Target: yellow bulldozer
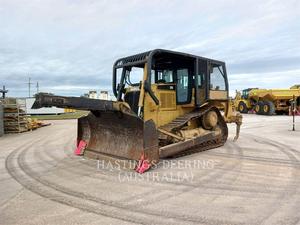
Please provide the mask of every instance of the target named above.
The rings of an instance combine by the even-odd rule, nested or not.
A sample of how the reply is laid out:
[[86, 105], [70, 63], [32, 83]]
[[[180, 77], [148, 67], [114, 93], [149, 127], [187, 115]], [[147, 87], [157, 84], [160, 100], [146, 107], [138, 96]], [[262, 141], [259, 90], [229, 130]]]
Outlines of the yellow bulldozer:
[[288, 89], [268, 89], [250, 88], [242, 90], [241, 92], [237, 91], [236, 95], [234, 100], [236, 109], [242, 113], [248, 113], [248, 111], [253, 111], [257, 114], [261, 115], [265, 115], [284, 114], [282, 113], [288, 114], [293, 101], [295, 101], [295, 106], [298, 108], [300, 105], [300, 85], [295, 85]]
[[116, 100], [113, 101], [80, 97], [66, 97], [43, 93], [37, 94], [33, 108], [47, 107], [52, 106], [91, 111], [88, 115], [78, 119], [78, 143], [83, 140], [86, 144], [84, 152], [85, 156], [98, 159], [102, 155], [124, 159], [135, 160], [137, 164], [137, 171], [141, 173], [148, 169], [162, 158], [174, 157], [221, 146], [226, 142], [228, 134], [227, 123], [237, 123], [236, 140], [238, 136], [243, 117], [238, 113], [234, 112], [234, 106], [228, 95], [228, 82], [225, 63], [220, 61], [184, 53], [158, 49], [154, 50], [119, 59], [113, 65], [112, 87]]

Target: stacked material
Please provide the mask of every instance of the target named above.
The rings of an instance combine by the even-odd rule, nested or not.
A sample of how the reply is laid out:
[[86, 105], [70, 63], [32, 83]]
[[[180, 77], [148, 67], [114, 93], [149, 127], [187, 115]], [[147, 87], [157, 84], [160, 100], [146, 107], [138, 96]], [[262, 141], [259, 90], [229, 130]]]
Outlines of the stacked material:
[[28, 126], [28, 130], [34, 130], [38, 128], [46, 126], [51, 125], [50, 123], [45, 123], [37, 119], [29, 118], [27, 118]]
[[6, 98], [4, 104], [4, 132], [7, 133], [19, 133], [23, 132], [28, 131], [28, 125], [26, 113], [24, 109], [25, 106], [15, 98]]
[[26, 103], [25, 99], [7, 98], [5, 99], [0, 100], [0, 136], [1, 136], [5, 133], [19, 133], [37, 129], [41, 127], [50, 125], [50, 123], [43, 123], [43, 122], [36, 119], [29, 118], [26, 114]]
[[28, 124], [28, 129], [30, 130], [34, 130], [40, 127], [40, 125], [38, 123], [37, 119], [28, 118], [27, 120]]

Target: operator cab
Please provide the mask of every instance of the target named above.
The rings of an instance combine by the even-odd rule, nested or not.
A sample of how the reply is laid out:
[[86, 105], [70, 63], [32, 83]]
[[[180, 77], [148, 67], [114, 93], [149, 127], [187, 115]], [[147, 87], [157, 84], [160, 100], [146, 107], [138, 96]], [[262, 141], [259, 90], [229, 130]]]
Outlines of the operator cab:
[[[174, 93], [176, 100], [176, 105], [188, 104], [191, 102], [192, 94], [193, 81], [194, 69], [194, 59], [190, 58], [163, 52], [163, 53], [158, 54], [154, 57], [152, 66], [151, 71], [151, 87], [156, 88], [158, 93], [161, 92], [167, 93], [162, 90], [168, 90]], [[164, 105], [169, 103], [161, 103]], [[161, 99], [162, 101], [167, 100]]]
[[249, 94], [251, 90], [259, 89], [257, 88], [249, 88], [247, 89], [242, 90], [242, 96], [241, 94], [242, 99], [248, 99], [249, 98]]
[[226, 101], [228, 98], [228, 84], [225, 63], [218, 61], [188, 54], [159, 49], [128, 57], [117, 60], [114, 65], [113, 74], [113, 87], [114, 93], [118, 101], [123, 101], [127, 102], [135, 113], [138, 113], [138, 105], [143, 79], [145, 92], [150, 95], [154, 103], [164, 110], [176, 110], [177, 105], [199, 107], [209, 100], [215, 100]]

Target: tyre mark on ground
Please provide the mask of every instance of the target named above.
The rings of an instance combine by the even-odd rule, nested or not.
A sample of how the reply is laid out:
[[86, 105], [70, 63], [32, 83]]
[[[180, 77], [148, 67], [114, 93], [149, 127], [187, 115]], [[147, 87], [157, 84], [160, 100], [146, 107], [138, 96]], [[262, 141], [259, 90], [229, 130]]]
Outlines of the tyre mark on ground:
[[[6, 166], [9, 172], [16, 180], [22, 184], [27, 188], [40, 195], [49, 199], [68, 205], [88, 211], [106, 216], [132, 222], [144, 223], [143, 218], [139, 219], [130, 219], [125, 215], [123, 216], [119, 211], [127, 211], [131, 214], [139, 214], [135, 216], [138, 217], [139, 216], [143, 217], [146, 215], [153, 215], [155, 221], [157, 218], [157, 223], [161, 223], [162, 221], [173, 224], [175, 221], [173, 220], [191, 223], [207, 222], [210, 221], [214, 223], [222, 224], [229, 222], [218, 220], [209, 220], [206, 218], [191, 218], [188, 216], [182, 215], [182, 217], [177, 217], [173, 215], [169, 216], [156, 213], [146, 212], [140, 212], [132, 209], [128, 210], [124, 208], [119, 205], [115, 205], [111, 202], [106, 202], [101, 199], [95, 199], [95, 196], [91, 196], [84, 193], [73, 191], [49, 182], [41, 179], [38, 175], [34, 175], [28, 166], [23, 161], [24, 156], [28, 149], [25, 149], [19, 153], [18, 158], [18, 163], [23, 172], [31, 179], [36, 181], [41, 184], [37, 186], [30, 182], [29, 183], [25, 182], [24, 184], [24, 179], [18, 177], [18, 172], [10, 170], [10, 163], [12, 159], [12, 155], [8, 156]], [[100, 213], [98, 207], [96, 211], [92, 206], [91, 211], [85, 204], [84, 208], [80, 203], [75, 204], [72, 200], [65, 198], [67, 197], [57, 195], [50, 192], [46, 192], [46, 195], [43, 191], [44, 188], [53, 189], [56, 191], [72, 198], [81, 199], [86, 201], [90, 201], [94, 203], [99, 203], [103, 206], [108, 206], [114, 208], [109, 210], [101, 209]], [[118, 209], [118, 213], [113, 213], [112, 214], [113, 209]], [[15, 154], [15, 150], [14, 152], [11, 154]]]
[[[297, 193], [297, 189], [299, 189], [299, 186], [291, 184], [290, 184], [279, 194], [275, 200], [275, 204], [279, 206], [279, 207], [274, 208], [270, 207], [268, 214], [263, 216], [260, 220], [260, 224], [264, 223], [266, 220], [270, 219], [275, 212], [279, 210], [283, 206], [279, 203], [288, 200], [285, 198], [292, 199], [293, 199], [293, 196]], [[264, 138], [254, 135], [250, 134], [246, 134], [253, 138], [257, 141], [261, 143], [267, 144], [275, 147], [280, 151], [286, 155], [291, 161], [296, 162], [300, 160], [293, 154], [299, 155], [297, 156], [299, 157], [300, 152], [294, 149], [289, 146], [273, 140], [272, 139]], [[297, 178], [299, 170], [299, 166], [297, 164], [291, 167], [292, 171], [292, 176], [290, 179], [290, 183], [294, 183], [294, 181], [297, 181]]]
[[[175, 193], [162, 193], [159, 195], [154, 195], [157, 191], [155, 190], [151, 191], [153, 192], [147, 193], [151, 198], [140, 202], [140, 203], [135, 202], [137, 201], [131, 201], [131, 205], [150, 204], [163, 201], [166, 200], [176, 197], [176, 198], [182, 195], [200, 188], [204, 188], [206, 183], [207, 184], [223, 178], [224, 176], [232, 170], [236, 169], [240, 170], [240, 168], [241, 162], [237, 162], [236, 164], [229, 164], [228, 166], [222, 167], [218, 170], [213, 170], [203, 178], [203, 176], [201, 180], [202, 181], [194, 182], [189, 184], [185, 184], [187, 187], [181, 190], [176, 190]], [[229, 148], [228, 151], [236, 150], [238, 149], [233, 148], [229, 147], [232, 146], [233, 145], [228, 142]], [[164, 183], [166, 182], [159, 181], [155, 183]], [[124, 201], [128, 201], [130, 199], [124, 199]], [[151, 197], [152, 196], [151, 193], [156, 197]], [[140, 198], [145, 196], [141, 195]], [[223, 191], [225, 190], [223, 189], [219, 189]], [[239, 153], [237, 154], [240, 154], [240, 150]], [[197, 153], [200, 154], [202, 153]]]

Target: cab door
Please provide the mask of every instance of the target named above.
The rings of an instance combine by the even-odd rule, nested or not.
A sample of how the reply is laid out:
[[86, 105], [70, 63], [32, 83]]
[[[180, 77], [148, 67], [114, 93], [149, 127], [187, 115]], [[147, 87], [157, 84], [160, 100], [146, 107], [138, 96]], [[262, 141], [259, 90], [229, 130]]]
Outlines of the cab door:
[[184, 68], [179, 68], [175, 70], [176, 84], [176, 99], [177, 105], [182, 105], [189, 104], [191, 101], [192, 88], [191, 81], [191, 70], [190, 68], [186, 68], [182, 67]]
[[208, 67], [208, 63], [206, 60], [198, 59], [196, 60], [195, 69], [196, 73], [194, 81], [195, 82], [194, 87], [195, 85], [195, 102], [196, 106], [200, 106], [204, 103], [206, 102], [207, 96], [207, 79]]

